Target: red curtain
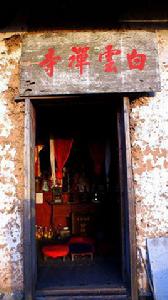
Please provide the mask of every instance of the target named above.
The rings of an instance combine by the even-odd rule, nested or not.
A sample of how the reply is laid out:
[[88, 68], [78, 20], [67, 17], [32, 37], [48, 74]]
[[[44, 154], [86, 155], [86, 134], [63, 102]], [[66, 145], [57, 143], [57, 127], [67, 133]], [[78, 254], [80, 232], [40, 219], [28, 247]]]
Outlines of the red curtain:
[[94, 144], [90, 144], [89, 147], [91, 156], [94, 163], [94, 171], [96, 175], [100, 175], [102, 171], [104, 165], [105, 157], [105, 147], [104, 143], [92, 143]]
[[54, 141], [55, 157], [57, 164], [56, 178], [59, 180], [62, 180], [63, 175], [62, 170], [63, 172], [63, 168], [70, 154], [71, 149], [73, 141], [73, 139], [55, 139]]

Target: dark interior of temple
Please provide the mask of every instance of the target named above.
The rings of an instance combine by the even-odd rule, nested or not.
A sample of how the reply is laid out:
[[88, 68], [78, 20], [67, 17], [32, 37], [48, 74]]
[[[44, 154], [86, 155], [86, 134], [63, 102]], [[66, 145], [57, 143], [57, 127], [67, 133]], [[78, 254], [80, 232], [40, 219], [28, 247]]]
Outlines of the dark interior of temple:
[[[56, 101], [52, 103], [36, 105], [36, 148], [40, 146], [39, 153], [40, 170], [36, 177], [36, 229], [38, 264], [38, 288], [62, 286], [102, 285], [121, 284], [122, 279], [121, 272], [121, 262], [122, 258], [121, 247], [121, 218], [119, 172], [118, 144], [117, 135], [117, 115], [120, 105], [120, 99], [113, 100], [106, 96], [93, 96], [87, 102], [87, 97], [68, 100]], [[64, 149], [65, 141], [71, 141], [71, 148], [64, 164], [61, 184], [56, 175], [56, 186], [53, 187], [50, 156], [51, 152], [50, 138], [57, 142], [61, 140], [61, 149]], [[56, 158], [55, 163], [57, 171], [58, 162]], [[68, 250], [64, 249], [68, 244]]]

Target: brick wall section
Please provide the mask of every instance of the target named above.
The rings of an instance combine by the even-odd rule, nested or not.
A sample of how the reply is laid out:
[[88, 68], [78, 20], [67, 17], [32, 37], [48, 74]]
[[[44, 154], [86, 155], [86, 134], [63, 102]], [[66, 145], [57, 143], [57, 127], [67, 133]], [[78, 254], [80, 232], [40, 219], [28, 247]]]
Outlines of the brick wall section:
[[[130, 123], [131, 127], [131, 140], [132, 148], [133, 172], [135, 188], [136, 208], [137, 236], [137, 243], [143, 253], [144, 259], [146, 256], [146, 251], [145, 247], [146, 243], [146, 238], [164, 236], [168, 236], [168, 57], [167, 53], [168, 49], [168, 31], [158, 31], [157, 34], [158, 40], [159, 62], [160, 66], [162, 91], [155, 94], [155, 97], [140, 98], [133, 101], [131, 105]], [[139, 283], [139, 288], [143, 290], [146, 288], [146, 277], [142, 267], [138, 263]]]
[[23, 265], [22, 224], [22, 207], [24, 196], [23, 160], [24, 138], [24, 103], [16, 103], [14, 99], [18, 93], [19, 77], [19, 61], [21, 53], [21, 39], [20, 34], [12, 33], [5, 34], [1, 33], [0, 36], [0, 289], [1, 297], [3, 294], [7, 295], [2, 298], [4, 299], [11, 299], [13, 291], [19, 300], [19, 292], [23, 290]]

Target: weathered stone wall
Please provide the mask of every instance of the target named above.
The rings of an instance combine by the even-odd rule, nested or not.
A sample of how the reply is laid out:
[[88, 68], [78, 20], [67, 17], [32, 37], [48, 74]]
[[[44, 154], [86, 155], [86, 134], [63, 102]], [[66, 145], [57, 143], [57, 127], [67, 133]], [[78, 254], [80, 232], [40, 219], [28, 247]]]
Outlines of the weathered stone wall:
[[6, 34], [0, 33], [0, 299], [20, 299], [23, 288], [23, 266], [22, 223], [22, 219], [24, 192], [23, 160], [24, 138], [24, 104], [15, 102], [15, 97], [18, 93], [19, 77], [19, 61], [21, 53], [21, 34], [11, 33]]
[[[161, 84], [162, 90], [154, 95], [154, 97], [146, 97], [137, 99], [132, 102], [131, 107], [130, 121], [131, 129], [132, 159], [133, 157], [133, 172], [135, 188], [136, 208], [137, 236], [137, 243], [139, 248], [141, 248], [144, 258], [146, 258], [146, 238], [164, 236], [168, 236], [168, 57], [167, 53], [168, 49], [168, 31], [161, 30], [163, 31], [157, 31], [160, 70], [161, 76]], [[138, 263], [139, 281], [139, 286], [140, 290], [146, 290], [146, 276], [142, 267]]]

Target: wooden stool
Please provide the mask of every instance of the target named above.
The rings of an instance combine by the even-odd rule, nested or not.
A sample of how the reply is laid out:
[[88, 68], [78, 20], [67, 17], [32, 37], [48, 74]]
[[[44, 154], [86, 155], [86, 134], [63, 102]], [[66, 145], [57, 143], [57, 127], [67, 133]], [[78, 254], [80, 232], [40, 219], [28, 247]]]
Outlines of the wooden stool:
[[86, 256], [90, 256], [91, 260], [93, 260], [94, 248], [94, 243], [93, 239], [86, 237], [72, 237], [69, 242], [69, 250], [71, 254], [71, 258], [73, 262], [75, 258], [75, 257], [82, 256], [80, 257]]

